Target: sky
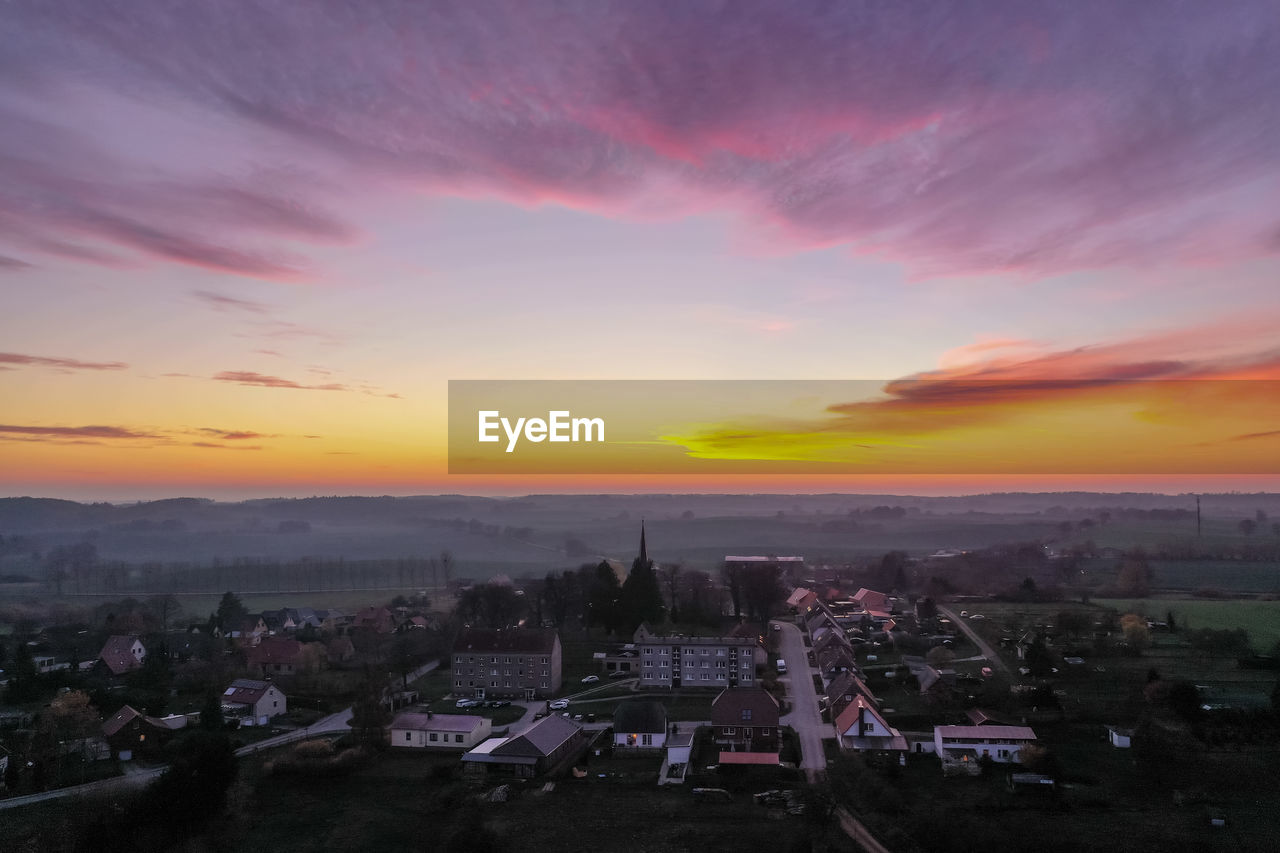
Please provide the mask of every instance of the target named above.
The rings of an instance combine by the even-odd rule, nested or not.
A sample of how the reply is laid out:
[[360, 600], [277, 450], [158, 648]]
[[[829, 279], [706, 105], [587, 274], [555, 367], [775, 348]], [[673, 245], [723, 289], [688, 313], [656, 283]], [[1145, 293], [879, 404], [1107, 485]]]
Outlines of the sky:
[[[1271, 3], [759, 3], [17, 2], [0, 13], [0, 494], [106, 499], [198, 494], [222, 497], [360, 493], [603, 491], [959, 491], [1016, 488], [1258, 489], [1280, 487], [1280, 439], [1270, 398], [1245, 381], [1280, 377], [1280, 22]], [[985, 454], [1024, 444], [1033, 414], [1055, 408], [1088, 423], [1094, 402], [1072, 391], [1025, 394], [1027, 381], [1201, 380], [1214, 400], [1183, 399], [1177, 415], [1200, 430], [1183, 444], [1220, 448], [1219, 473], [1156, 472], [1052, 477], [1034, 453], [976, 471], [967, 445], [934, 470], [872, 473], [447, 473], [447, 382], [452, 379], [878, 379], [891, 406], [833, 397], [806, 428], [773, 429], [767, 447], [829, 445], [832, 418], [856, 441], [865, 429], [898, 430], [881, 415], [907, 407], [942, 442], [980, 423]], [[969, 394], [939, 414], [902, 391], [919, 378], [1003, 382], [1014, 394]], [[673, 437], [691, 459], [745, 431], [736, 421]]]

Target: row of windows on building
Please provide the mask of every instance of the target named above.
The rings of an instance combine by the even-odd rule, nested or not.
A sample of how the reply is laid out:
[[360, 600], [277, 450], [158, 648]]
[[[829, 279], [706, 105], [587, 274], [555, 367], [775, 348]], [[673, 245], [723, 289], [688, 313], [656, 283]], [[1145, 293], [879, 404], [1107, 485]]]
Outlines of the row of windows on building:
[[[487, 674], [491, 677], [498, 677], [500, 674], [505, 677], [512, 676], [513, 673], [511, 669], [505, 669], [500, 673], [498, 669], [492, 667]], [[483, 669], [478, 671], [474, 669], [469, 669], [459, 670], [458, 673], [464, 675], [484, 675]], [[525, 670], [522, 668], [517, 670], [515, 674], [519, 677], [523, 678], [526, 674]], [[543, 669], [540, 674], [544, 677], [550, 677], [550, 669]], [[533, 672], [529, 672], [531, 677]]]
[[[710, 672], [702, 672], [699, 679], [695, 679], [695, 673], [691, 673], [683, 676], [683, 680], [688, 681], [694, 680], [709, 681], [713, 680]], [[643, 673], [643, 679], [648, 680], [665, 680], [669, 677], [664, 673], [655, 673], [647, 671]], [[726, 672], [716, 672], [714, 681], [726, 681], [727, 677]], [[743, 682], [752, 680], [752, 676], [744, 671], [740, 677]], [[676, 677], [680, 677], [678, 673]]]
[[[501, 686], [509, 688], [514, 686], [519, 687], [519, 684], [514, 684], [508, 679], [503, 682]], [[540, 688], [546, 689], [550, 688], [550, 680], [544, 680], [540, 682]], [[491, 680], [489, 686], [493, 688], [500, 687], [499, 680]], [[455, 679], [455, 687], [463, 687], [464, 683], [463, 679]], [[465, 686], [472, 687], [477, 686], [475, 680], [467, 680]]]
[[[466, 656], [456, 655], [454, 661], [456, 665], [460, 665], [464, 663], [476, 663], [476, 656]], [[491, 656], [488, 661], [491, 665], [499, 663], [499, 656]], [[524, 656], [517, 656], [515, 662], [519, 664], [523, 664], [527, 661]], [[505, 656], [502, 662], [508, 664], [514, 663], [512, 656]], [[542, 656], [540, 660], [541, 664], [546, 665], [550, 662], [548, 656]], [[484, 656], [480, 656], [480, 664], [485, 663]]]
[[[734, 736], [738, 733], [735, 727], [722, 727], [721, 731], [724, 736]], [[756, 730], [751, 727], [742, 727], [742, 737], [753, 737]], [[758, 729], [759, 737], [768, 737], [770, 733], [770, 728], [766, 727], [762, 727]]]
[[[710, 668], [710, 660], [703, 660], [698, 667], [694, 666], [693, 662], [689, 662], [683, 665], [688, 669], [693, 669], [698, 668], [705, 669]], [[748, 659], [744, 659], [741, 664], [741, 668], [745, 670], [754, 668], [754, 664], [752, 660]], [[723, 661], [715, 661], [715, 669], [724, 669], [728, 665]], [[651, 660], [644, 660], [644, 668], [649, 669], [654, 668], [654, 662]], [[664, 669], [670, 666], [669, 661], [663, 660], [658, 662], [658, 667]], [[674, 668], [679, 669], [681, 665], [678, 661]]]
[[[647, 656], [651, 656], [656, 654], [660, 656], [668, 656], [672, 653], [670, 647], [660, 647], [643, 647], [643, 654]], [[711, 652], [709, 648], [703, 648], [695, 650], [694, 648], [685, 648], [683, 652], [685, 656], [710, 656]], [[724, 657], [728, 653], [724, 647], [720, 647], [715, 649], [715, 655], [719, 657]], [[738, 649], [734, 648], [729, 651], [736, 653]], [[676, 652], [680, 651], [677, 647]]]
[[[448, 743], [448, 735], [432, 732], [428, 734], [428, 740], [434, 743], [443, 741]], [[455, 743], [464, 743], [464, 736], [461, 734], [455, 734]], [[412, 742], [413, 732], [405, 732], [405, 742]]]

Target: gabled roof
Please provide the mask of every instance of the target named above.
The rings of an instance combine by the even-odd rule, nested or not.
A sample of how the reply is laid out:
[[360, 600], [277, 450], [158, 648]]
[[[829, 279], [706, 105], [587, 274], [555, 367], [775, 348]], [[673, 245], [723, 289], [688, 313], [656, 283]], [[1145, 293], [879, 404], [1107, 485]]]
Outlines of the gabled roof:
[[250, 679], [237, 679], [222, 693], [221, 702], [228, 704], [255, 704], [274, 686], [272, 682]]
[[121, 708], [110, 718], [102, 724], [102, 732], [105, 737], [112, 737], [121, 731], [126, 725], [135, 720], [140, 719], [153, 728], [171, 730], [176, 728], [166, 720], [145, 715], [128, 705]]
[[469, 715], [440, 714], [406, 712], [396, 715], [389, 728], [397, 730], [454, 732], [459, 733], [472, 733], [484, 723], [484, 717]]
[[869, 611], [875, 611], [887, 613], [889, 609], [888, 604], [888, 595], [875, 591], [864, 588], [861, 588], [852, 598]]
[[788, 606], [797, 608], [806, 607], [815, 602], [817, 597], [815, 593], [808, 589], [803, 587], [797, 587], [793, 591], [787, 601]]
[[135, 636], [129, 635], [112, 635], [106, 642], [99, 656], [113, 674], [119, 675], [137, 668], [141, 665], [132, 652], [133, 645], [140, 640]]
[[667, 716], [664, 706], [657, 701], [642, 699], [628, 699], [618, 704], [615, 710], [613, 721], [613, 728], [618, 734], [629, 733], [662, 733], [666, 732]]
[[102, 724], [102, 732], [107, 737], [111, 737], [118, 733], [123, 727], [133, 720], [143, 716], [140, 712], [128, 705], [126, 705], [121, 708], [110, 718]]
[[836, 721], [837, 732], [841, 735], [858, 736], [857, 730], [851, 733], [850, 729], [854, 727], [860, 718], [870, 717], [886, 730], [894, 731], [892, 727], [874, 705], [864, 697], [859, 695], [837, 716]]
[[536, 722], [522, 733], [510, 738], [490, 751], [494, 755], [537, 757], [546, 757], [581, 732], [581, 728], [569, 719], [558, 715], [552, 715]]
[[752, 711], [752, 724], [757, 725], [776, 725], [779, 714], [779, 702], [772, 694], [760, 687], [731, 687], [724, 689], [712, 702], [712, 720], [714, 725], [736, 725], [742, 722], [741, 711], [748, 709]]
[[462, 631], [454, 643], [454, 653], [467, 651], [474, 652], [506, 652], [548, 654], [553, 652], [558, 636], [554, 629], [529, 629], [517, 628], [498, 630], [485, 630], [470, 628]]
[[935, 726], [935, 733], [941, 738], [981, 739], [995, 738], [1009, 740], [1035, 740], [1036, 736], [1031, 728], [1020, 726], [983, 725], [979, 726]]
[[258, 666], [280, 664], [296, 665], [302, 653], [302, 642], [290, 637], [268, 637], [261, 640], [259, 644], [248, 652], [247, 659], [250, 666]]

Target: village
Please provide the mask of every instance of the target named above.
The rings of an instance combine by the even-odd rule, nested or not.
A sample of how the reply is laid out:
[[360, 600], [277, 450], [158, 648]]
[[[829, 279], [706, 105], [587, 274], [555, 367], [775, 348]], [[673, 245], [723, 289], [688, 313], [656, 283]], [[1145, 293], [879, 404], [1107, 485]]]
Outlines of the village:
[[[1111, 785], [1081, 763], [1136, 773], [1137, 760], [1204, 734], [1240, 752], [1240, 743], [1274, 740], [1276, 727], [1258, 683], [1242, 677], [1231, 690], [1164, 678], [1139, 651], [1178, 629], [1167, 622], [1052, 604], [919, 594], [893, 555], [876, 568], [888, 591], [852, 586], [839, 570], [808, 566], [800, 556], [726, 555], [723, 604], [698, 620], [672, 620], [671, 611], [693, 600], [660, 595], [661, 565], [649, 558], [643, 532], [631, 569], [613, 559], [582, 569], [584, 608], [598, 610], [586, 629], [556, 620], [556, 594], [549, 578], [545, 596], [501, 579], [461, 585], [448, 612], [423, 593], [353, 610], [288, 607], [249, 614], [231, 592], [208, 619], [186, 624], [152, 603], [122, 601], [107, 614], [111, 629], [92, 658], [66, 654], [92, 640], [86, 628], [21, 624], [5, 670], [7, 704], [0, 709], [5, 810], [148, 781], [159, 776], [197, 732], [227, 734], [238, 755], [292, 785], [300, 774], [345, 772], [378, 754], [417, 764], [424, 778], [456, 784], [492, 809], [517, 808], [522, 796], [633, 796], [640, 787], [708, 809], [741, 802], [837, 849], [912, 849], [915, 836], [895, 798], [917, 791], [964, 808], [996, 809], [1017, 820], [1097, 804]], [[1203, 787], [1171, 789], [1194, 831], [1240, 837]], [[1124, 690], [1116, 675], [1144, 670], [1140, 690]]]

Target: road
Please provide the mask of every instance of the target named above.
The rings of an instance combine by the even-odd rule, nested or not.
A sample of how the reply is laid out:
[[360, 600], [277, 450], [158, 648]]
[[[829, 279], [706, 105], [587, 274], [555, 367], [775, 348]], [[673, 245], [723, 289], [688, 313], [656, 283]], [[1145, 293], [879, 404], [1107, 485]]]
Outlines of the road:
[[973, 630], [966, 619], [962, 619], [954, 612], [950, 608], [939, 606], [938, 609], [940, 613], [951, 619], [978, 649], [981, 654], [996, 668], [1002, 670], [1007, 674], [1011, 674], [1008, 666], [992, 647]]
[[800, 629], [791, 622], [779, 621], [770, 624], [779, 626], [778, 637], [781, 657], [787, 662], [788, 674], [778, 678], [786, 687], [792, 710], [781, 718], [781, 725], [792, 727], [798, 735], [802, 757], [801, 766], [810, 782], [816, 782], [826, 774], [826, 759], [822, 741], [831, 726], [822, 722], [812, 676], [817, 672], [809, 666], [807, 650]]

